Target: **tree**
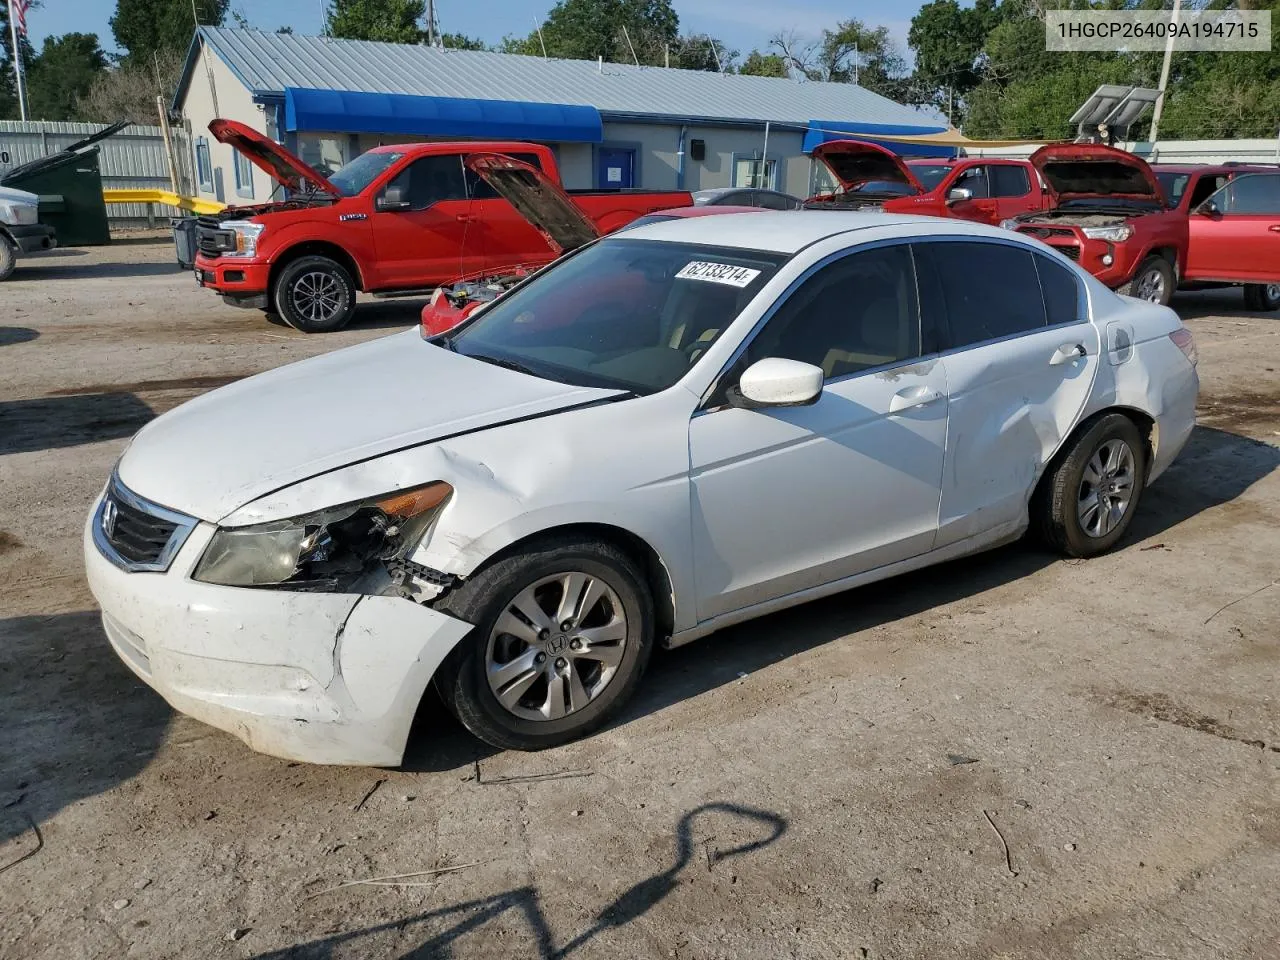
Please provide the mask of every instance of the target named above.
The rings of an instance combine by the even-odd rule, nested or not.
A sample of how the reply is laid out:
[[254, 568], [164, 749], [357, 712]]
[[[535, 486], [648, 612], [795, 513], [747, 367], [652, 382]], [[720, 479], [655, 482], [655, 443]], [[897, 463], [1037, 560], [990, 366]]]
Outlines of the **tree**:
[[956, 0], [935, 0], [923, 6], [912, 20], [907, 41], [915, 56], [914, 82], [932, 102], [942, 106], [957, 97], [962, 98], [982, 81], [982, 70], [979, 61], [987, 36], [1009, 10], [1010, 4], [998, 8], [996, 0], [979, 0], [973, 7], [961, 8]]
[[470, 37], [461, 33], [443, 33], [438, 36], [442, 46], [449, 49], [454, 49], [480, 51], [485, 51], [490, 48], [485, 42], [477, 38]]
[[56, 120], [76, 120], [97, 119], [86, 116], [80, 111], [78, 102], [107, 67], [107, 61], [95, 34], [69, 33], [59, 37], [45, 37], [41, 52], [31, 64], [27, 79], [29, 115], [35, 119]]
[[544, 51], [549, 57], [594, 60], [601, 56], [605, 61], [660, 66], [670, 57], [674, 67], [683, 43], [679, 35], [679, 20], [670, 0], [560, 0], [537, 30], [525, 37], [507, 35], [499, 47], [502, 52], [541, 56]]
[[419, 24], [425, 13], [425, 0], [335, 0], [326, 12], [325, 35], [338, 38], [368, 40], [397, 43], [419, 43], [425, 34]]
[[176, 88], [185, 60], [184, 54], [174, 50], [164, 50], [154, 56], [149, 69], [147, 65], [130, 57], [115, 67], [99, 74], [86, 93], [78, 102], [78, 111], [84, 116], [99, 121], [108, 122], [120, 119], [128, 119], [136, 123], [154, 124], [158, 122], [157, 95], [162, 95], [167, 106]]
[[711, 72], [729, 71], [737, 59], [738, 51], [727, 48], [721, 41], [706, 34], [694, 34], [681, 37], [670, 51], [669, 60], [670, 67]]
[[779, 54], [763, 53], [757, 50], [752, 50], [738, 69], [739, 74], [781, 78], [789, 77], [787, 63]]
[[190, 45], [196, 26], [196, 15], [201, 25], [221, 25], [227, 14], [230, 0], [117, 0], [116, 12], [109, 21], [116, 43], [127, 51], [129, 59], [144, 63], [152, 61], [157, 53], [165, 51], [185, 52]]
[[837, 23], [834, 29], [824, 29], [818, 41], [806, 41], [793, 32], [775, 35], [770, 43], [787, 68], [797, 70], [809, 79], [830, 82], [856, 82], [859, 86], [895, 100], [909, 99], [910, 83], [905, 59], [884, 27], [870, 28], [855, 18]]

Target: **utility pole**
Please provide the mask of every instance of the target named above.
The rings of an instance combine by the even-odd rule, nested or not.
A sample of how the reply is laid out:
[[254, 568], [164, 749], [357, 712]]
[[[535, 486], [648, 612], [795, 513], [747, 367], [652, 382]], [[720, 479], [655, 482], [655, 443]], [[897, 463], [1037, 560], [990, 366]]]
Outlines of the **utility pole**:
[[[1163, 108], [1169, 78], [1171, 61], [1175, 40], [1175, 30], [1170, 30], [1166, 45], [1158, 88], [1158, 95], [1153, 110], [1150, 134], [1153, 156], [1156, 150], [1156, 143], [1158, 136], [1158, 130]], [[1178, 23], [1181, 5], [1181, 0], [1174, 0], [1171, 25], [1176, 27]]]
[[854, 77], [853, 79], [854, 85], [858, 85], [859, 50], [858, 45], [855, 41], [854, 48], [854, 55], [853, 59]]
[[16, 80], [16, 89], [20, 110], [20, 119], [24, 122], [28, 120], [26, 103], [25, 86], [21, 61], [21, 50], [17, 25], [17, 17], [15, 17], [13, 0], [9, 0], [9, 19], [11, 34], [13, 54], [13, 63]]
[[427, 34], [428, 46], [436, 46], [437, 33], [436, 26], [436, 20], [434, 10], [434, 0], [427, 0]]

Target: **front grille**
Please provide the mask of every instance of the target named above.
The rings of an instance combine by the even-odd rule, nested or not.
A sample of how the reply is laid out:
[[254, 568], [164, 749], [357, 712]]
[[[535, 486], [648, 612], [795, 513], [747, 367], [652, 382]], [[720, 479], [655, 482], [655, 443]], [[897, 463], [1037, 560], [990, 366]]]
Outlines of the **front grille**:
[[93, 523], [94, 538], [104, 555], [121, 568], [132, 571], [162, 571], [167, 569], [174, 556], [196, 524], [195, 519], [150, 502], [132, 493], [114, 476], [97, 509]]
[[211, 257], [216, 257], [227, 251], [235, 249], [235, 235], [233, 231], [221, 229], [217, 220], [211, 217], [201, 217], [198, 221], [196, 233], [197, 245], [200, 252]]
[[1076, 245], [1064, 245], [1050, 244], [1054, 249], [1068, 258], [1078, 262], [1080, 255], [1080, 248]]

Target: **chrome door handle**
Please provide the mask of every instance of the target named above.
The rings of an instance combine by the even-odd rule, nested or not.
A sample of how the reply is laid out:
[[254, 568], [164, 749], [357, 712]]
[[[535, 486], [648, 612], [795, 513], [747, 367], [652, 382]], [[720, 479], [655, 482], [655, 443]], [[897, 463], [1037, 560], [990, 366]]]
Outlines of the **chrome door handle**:
[[1049, 365], [1054, 366], [1065, 364], [1088, 355], [1084, 344], [1076, 344], [1065, 344], [1060, 346], [1054, 353], [1049, 361]]
[[943, 394], [939, 391], [921, 387], [911, 387], [897, 393], [892, 397], [889, 407], [890, 414], [921, 407], [942, 399]]

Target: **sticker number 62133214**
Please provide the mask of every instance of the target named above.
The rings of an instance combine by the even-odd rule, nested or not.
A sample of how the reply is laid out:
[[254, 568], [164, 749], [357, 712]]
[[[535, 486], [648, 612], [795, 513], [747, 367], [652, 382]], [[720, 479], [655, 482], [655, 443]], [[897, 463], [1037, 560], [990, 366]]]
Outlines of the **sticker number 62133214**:
[[686, 279], [725, 284], [740, 288], [746, 287], [760, 274], [760, 270], [729, 264], [701, 261], [692, 261], [684, 266], [675, 276], [679, 279]]

